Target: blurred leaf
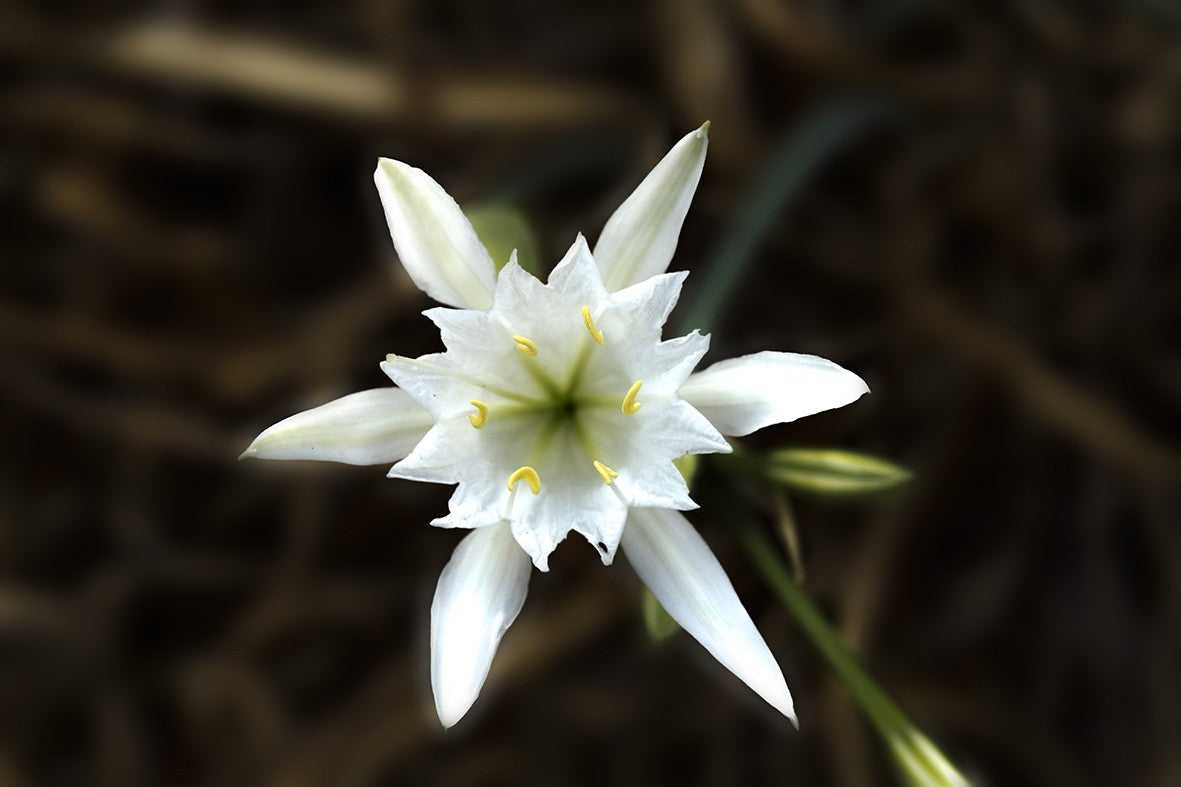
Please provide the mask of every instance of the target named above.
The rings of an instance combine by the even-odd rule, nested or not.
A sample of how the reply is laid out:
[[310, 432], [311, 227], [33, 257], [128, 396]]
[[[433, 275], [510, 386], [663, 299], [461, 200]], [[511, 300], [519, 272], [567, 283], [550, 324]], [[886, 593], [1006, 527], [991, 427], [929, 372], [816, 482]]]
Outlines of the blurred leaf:
[[700, 459], [699, 455], [691, 454], [686, 454], [677, 459], [673, 462], [676, 467], [691, 489], [700, 463]]
[[806, 577], [798, 531], [787, 495], [782, 489], [776, 489], [772, 498], [775, 518], [784, 547], [790, 559], [793, 579], [798, 584], [803, 585]]
[[517, 249], [519, 265], [527, 271], [541, 278], [545, 272], [540, 267], [540, 255], [538, 242], [531, 225], [522, 212], [507, 203], [489, 203], [465, 207], [464, 213], [472, 224], [478, 236], [496, 264], [498, 272], [506, 265], [513, 250]]
[[764, 167], [760, 167], [761, 176], [736, 209], [733, 220], [707, 258], [705, 279], [679, 323], [679, 335], [696, 328], [704, 332], [712, 329], [724, 309], [732, 299], [736, 287], [751, 264], [757, 246], [772, 227], [781, 226], [780, 214], [819, 168], [830, 160], [842, 146], [873, 121], [883, 116], [892, 116], [895, 111], [891, 105], [874, 96], [846, 95], [829, 100], [817, 107], [787, 134]]
[[848, 450], [805, 447], [792, 447], [778, 450], [759, 458], [746, 458], [766, 477], [796, 491], [817, 495], [858, 495], [885, 490], [907, 482], [913, 476], [909, 470], [882, 458]]
[[891, 733], [885, 735], [887, 746], [899, 770], [899, 774], [904, 782], [915, 787], [968, 787], [969, 782], [928, 738], [903, 718]]
[[653, 642], [658, 644], [666, 640], [680, 630], [680, 626], [667, 612], [651, 592], [645, 588], [643, 592], [642, 603], [642, 612], [645, 626], [649, 636]]

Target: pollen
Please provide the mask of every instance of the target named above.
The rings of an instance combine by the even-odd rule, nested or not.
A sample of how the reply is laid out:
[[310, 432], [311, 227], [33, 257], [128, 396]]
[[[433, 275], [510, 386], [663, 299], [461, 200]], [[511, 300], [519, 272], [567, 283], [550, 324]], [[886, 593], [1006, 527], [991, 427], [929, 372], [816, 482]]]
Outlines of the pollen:
[[613, 479], [618, 478], [618, 473], [599, 461], [595, 460], [594, 459], [593, 464], [596, 470], [603, 479], [607, 486], [611, 485]]
[[512, 338], [516, 345], [516, 349], [525, 356], [532, 357], [536, 357], [539, 351], [535, 342], [528, 338], [520, 335], [513, 335]]
[[507, 484], [509, 491], [514, 491], [514, 487], [520, 480], [524, 479], [528, 484], [532, 493], [535, 495], [539, 494], [541, 487], [541, 482], [538, 474], [534, 468], [527, 466], [522, 466], [512, 473], [509, 477]]
[[586, 327], [591, 336], [597, 344], [604, 345], [604, 334], [595, 324], [589, 306], [583, 306], [581, 310], [583, 320]]
[[471, 400], [470, 404], [476, 408], [477, 412], [467, 415], [472, 426], [477, 429], [483, 428], [487, 422], [488, 418], [489, 408], [484, 402], [477, 400]]
[[642, 385], [642, 381], [637, 380], [630, 388], [627, 392], [621, 406], [621, 411], [626, 415], [634, 414], [642, 407], [642, 403], [636, 402], [635, 399]]

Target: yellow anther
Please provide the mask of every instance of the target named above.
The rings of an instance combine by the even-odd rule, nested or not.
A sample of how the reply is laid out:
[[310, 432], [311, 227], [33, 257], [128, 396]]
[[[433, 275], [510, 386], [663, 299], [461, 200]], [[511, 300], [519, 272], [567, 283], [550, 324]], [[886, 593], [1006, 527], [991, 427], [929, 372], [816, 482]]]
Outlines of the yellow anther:
[[537, 356], [539, 351], [537, 345], [529, 338], [519, 335], [513, 335], [512, 338], [516, 345], [516, 349], [524, 355], [531, 357]]
[[470, 404], [476, 408], [477, 413], [469, 414], [468, 417], [472, 426], [477, 429], [484, 427], [487, 422], [489, 410], [487, 405], [483, 402], [478, 400], [471, 400]]
[[589, 306], [583, 306], [581, 311], [584, 323], [593, 340], [600, 345], [604, 345], [604, 334], [595, 324]]
[[634, 401], [642, 385], [642, 381], [636, 381], [627, 392], [621, 406], [623, 414], [628, 415], [633, 414], [641, 408], [643, 404]]
[[541, 486], [541, 482], [537, 472], [532, 467], [526, 466], [522, 466], [512, 473], [508, 480], [508, 490], [513, 491], [517, 482], [524, 478], [529, 485], [530, 489], [534, 495], [540, 494]]
[[595, 459], [593, 463], [596, 470], [603, 479], [606, 485], [610, 486], [612, 484], [612, 480], [618, 477], [618, 473]]

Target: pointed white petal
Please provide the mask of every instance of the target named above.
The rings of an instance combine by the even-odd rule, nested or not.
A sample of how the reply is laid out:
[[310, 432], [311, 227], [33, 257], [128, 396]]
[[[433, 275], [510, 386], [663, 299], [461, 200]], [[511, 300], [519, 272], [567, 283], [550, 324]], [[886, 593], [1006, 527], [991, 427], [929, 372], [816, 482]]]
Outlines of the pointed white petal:
[[444, 727], [451, 727], [464, 716], [476, 699], [488, 673], [493, 656], [504, 633], [517, 616], [524, 602], [531, 568], [529, 558], [516, 543], [506, 523], [475, 530], [460, 543], [440, 576], [431, 610], [431, 679], [438, 715]]
[[431, 428], [434, 419], [400, 388], [387, 387], [354, 393], [289, 417], [264, 430], [243, 453], [242, 457], [283, 460], [309, 459], [363, 465], [392, 463], [406, 456]]
[[593, 254], [608, 290], [614, 292], [665, 271], [673, 256], [681, 228], [702, 172], [708, 145], [708, 122], [680, 140], [610, 217], [594, 249]]
[[564, 256], [549, 274], [547, 281], [549, 286], [562, 293], [577, 293], [589, 302], [596, 302], [608, 295], [584, 236], [580, 232]]
[[545, 299], [545, 285], [532, 274], [524, 269], [514, 259], [505, 265], [498, 277], [494, 301], [498, 312], [511, 312], [524, 308], [534, 311], [538, 308], [539, 299]]
[[548, 559], [554, 549], [572, 530], [581, 534], [593, 545], [603, 544], [599, 554], [612, 558], [627, 515], [627, 507], [603, 481], [571, 432], [556, 436], [548, 456], [533, 465], [538, 472], [541, 484], [540, 494], [534, 495], [525, 489], [517, 493], [512, 510], [512, 531], [521, 547], [531, 555], [535, 567], [542, 571], [548, 571]]
[[383, 206], [394, 245], [403, 264], [413, 281], [427, 294], [441, 303], [464, 308], [485, 309], [491, 306], [496, 277], [495, 265], [473, 228], [456, 203], [439, 184], [423, 171], [398, 161], [381, 158], [375, 171], [374, 178]]
[[629, 326], [629, 339], [642, 342], [658, 341], [662, 334], [662, 329], [669, 315], [679, 299], [681, 288], [688, 275], [687, 270], [653, 276], [613, 294], [612, 302]]
[[695, 329], [689, 334], [661, 342], [646, 351], [646, 362], [659, 372], [651, 377], [653, 386], [659, 386], [661, 390], [678, 391], [690, 376], [692, 371], [709, 348], [710, 336], [701, 334]]
[[621, 542], [625, 554], [641, 579], [672, 617], [718, 660], [770, 704], [794, 722], [793, 702], [780, 669], [713, 553], [689, 522], [678, 512], [665, 509], [637, 509], [631, 511]]
[[725, 435], [742, 436], [772, 424], [792, 421], [802, 417], [849, 404], [868, 392], [869, 388], [860, 377], [832, 362], [817, 356], [767, 351], [720, 362], [690, 376], [678, 393], [704, 415]]
[[729, 453], [730, 446], [705, 418], [689, 405], [679, 400], [663, 401], [650, 399], [637, 412], [627, 417], [626, 424], [617, 424], [624, 417], [615, 412], [601, 412], [585, 417], [587, 429], [597, 436], [602, 461], [618, 474], [617, 487], [632, 506], [647, 508], [670, 508], [685, 510], [696, 508], [684, 478], [672, 463], [675, 458], [688, 454], [713, 453]]

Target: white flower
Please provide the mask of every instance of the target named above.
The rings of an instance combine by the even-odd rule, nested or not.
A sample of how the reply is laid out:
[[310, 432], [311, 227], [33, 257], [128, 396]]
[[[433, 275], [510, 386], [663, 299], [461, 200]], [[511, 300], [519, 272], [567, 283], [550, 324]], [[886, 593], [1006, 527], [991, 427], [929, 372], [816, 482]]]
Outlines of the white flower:
[[639, 576], [674, 619], [721, 662], [774, 707], [794, 721], [792, 700], [780, 670], [709, 547], [680, 512], [696, 507], [673, 461], [682, 455], [730, 451], [724, 435], [744, 435], [766, 426], [846, 404], [868, 391], [860, 377], [815, 356], [768, 352], [725, 361], [691, 375], [709, 343], [700, 333], [662, 341], [662, 325], [676, 302], [686, 273], [665, 273], [703, 167], [709, 124], [683, 137], [610, 218], [593, 253], [580, 235], [544, 285], [511, 260], [500, 273], [456, 203], [424, 171], [382, 158], [374, 175], [396, 249], [411, 278], [429, 295], [450, 307], [424, 312], [440, 329], [446, 351], [414, 359], [391, 355], [380, 366], [399, 387], [359, 392], [291, 417], [262, 432], [243, 455], [274, 459], [321, 459], [357, 464], [395, 463], [390, 477], [458, 485], [438, 526], [471, 528], [440, 576], [432, 608], [432, 682], [439, 718], [449, 728], [468, 711], [483, 684], [499, 641], [523, 605], [532, 565], [547, 571], [549, 554], [572, 529], [584, 536], [610, 565], [620, 543]]

